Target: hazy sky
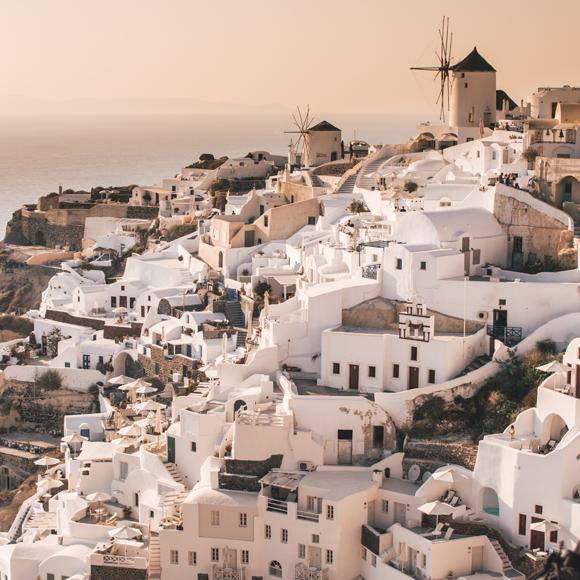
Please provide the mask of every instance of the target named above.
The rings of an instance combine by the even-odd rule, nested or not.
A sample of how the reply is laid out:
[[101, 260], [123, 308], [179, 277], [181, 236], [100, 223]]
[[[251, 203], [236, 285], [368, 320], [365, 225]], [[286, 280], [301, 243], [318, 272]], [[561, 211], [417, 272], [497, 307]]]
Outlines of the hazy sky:
[[[506, 89], [517, 101], [538, 86], [580, 83], [580, 70], [576, 43], [580, 9], [579, 0], [261, 0], [0, 0], [0, 103], [4, 113], [20, 110], [43, 112], [45, 106], [32, 99], [63, 100], [117, 100], [120, 110], [146, 99], [161, 100], [160, 107], [171, 108], [173, 99], [191, 103], [194, 108], [202, 101], [260, 105], [273, 104], [288, 107], [309, 103], [315, 111], [334, 112], [438, 112], [433, 102], [436, 88], [428, 74], [411, 73], [409, 66], [433, 64], [437, 29], [444, 14], [451, 16], [456, 62], [475, 45], [498, 71], [498, 86]], [[69, 104], [70, 108], [99, 106], [87, 101]]]

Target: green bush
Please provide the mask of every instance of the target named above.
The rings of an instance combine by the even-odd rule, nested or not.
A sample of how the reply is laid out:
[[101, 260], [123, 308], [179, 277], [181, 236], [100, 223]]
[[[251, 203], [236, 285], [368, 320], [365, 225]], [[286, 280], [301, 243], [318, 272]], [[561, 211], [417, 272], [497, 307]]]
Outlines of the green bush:
[[549, 339], [544, 339], [536, 342], [536, 348], [541, 354], [546, 355], [557, 355], [557, 348], [556, 344], [553, 340], [548, 338]]
[[433, 396], [425, 401], [420, 407], [416, 408], [413, 417], [415, 421], [426, 420], [432, 423], [439, 421], [443, 414], [445, 407], [445, 403], [444, 399], [438, 396]]
[[37, 378], [36, 383], [39, 388], [46, 390], [57, 390], [62, 388], [63, 383], [63, 379], [59, 372], [53, 369], [49, 369]]

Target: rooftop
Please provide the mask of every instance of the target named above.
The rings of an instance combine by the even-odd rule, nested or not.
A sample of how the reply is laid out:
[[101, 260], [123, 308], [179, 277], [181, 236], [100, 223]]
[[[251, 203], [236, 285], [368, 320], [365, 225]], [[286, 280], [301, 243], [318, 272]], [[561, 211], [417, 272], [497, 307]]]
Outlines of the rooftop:
[[471, 53], [458, 63], [452, 67], [454, 72], [497, 72], [479, 53], [475, 46]]

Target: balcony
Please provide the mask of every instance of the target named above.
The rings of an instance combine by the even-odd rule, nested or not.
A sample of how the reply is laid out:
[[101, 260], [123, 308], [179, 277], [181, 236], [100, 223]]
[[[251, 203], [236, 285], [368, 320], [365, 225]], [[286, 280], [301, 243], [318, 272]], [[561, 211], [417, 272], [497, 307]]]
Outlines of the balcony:
[[212, 570], [212, 580], [244, 580], [244, 570], [240, 569], [214, 566]]
[[267, 511], [278, 513], [287, 514], [288, 512], [288, 502], [271, 498], [268, 498], [267, 503]]
[[522, 327], [513, 327], [505, 326], [487, 325], [487, 335], [499, 340], [509, 347], [516, 345], [522, 340]]
[[296, 515], [297, 519], [299, 519], [313, 522], [318, 523], [320, 518], [320, 514], [314, 512], [297, 510]]
[[147, 559], [142, 556], [129, 556], [107, 553], [100, 553], [96, 552], [90, 555], [90, 562], [91, 566], [101, 566], [119, 568], [124, 568], [146, 570], [147, 568]]
[[303, 563], [298, 563], [295, 568], [295, 580], [328, 580], [328, 569], [324, 568], [322, 569], [307, 565]]

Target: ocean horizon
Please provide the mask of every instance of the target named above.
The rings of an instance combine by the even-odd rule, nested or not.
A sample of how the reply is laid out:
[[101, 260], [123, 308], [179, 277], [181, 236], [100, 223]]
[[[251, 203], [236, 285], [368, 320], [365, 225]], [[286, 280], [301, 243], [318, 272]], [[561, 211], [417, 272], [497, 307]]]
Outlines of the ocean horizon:
[[[175, 174], [183, 167], [198, 159], [200, 154], [208, 152], [218, 156], [242, 156], [253, 150], [267, 150], [273, 153], [286, 154], [290, 136], [283, 131], [293, 129], [291, 117], [283, 114], [241, 115], [233, 114], [169, 115], [76, 115], [0, 116], [0, 229], [3, 238], [6, 225], [13, 213], [24, 203], [34, 203], [39, 196], [55, 191], [60, 187], [87, 190], [94, 186], [150, 185]], [[316, 122], [325, 118], [342, 129], [345, 142], [357, 137], [374, 144], [406, 142], [412, 134], [416, 123], [425, 119], [421, 115], [369, 114], [330, 114], [316, 116]]]

